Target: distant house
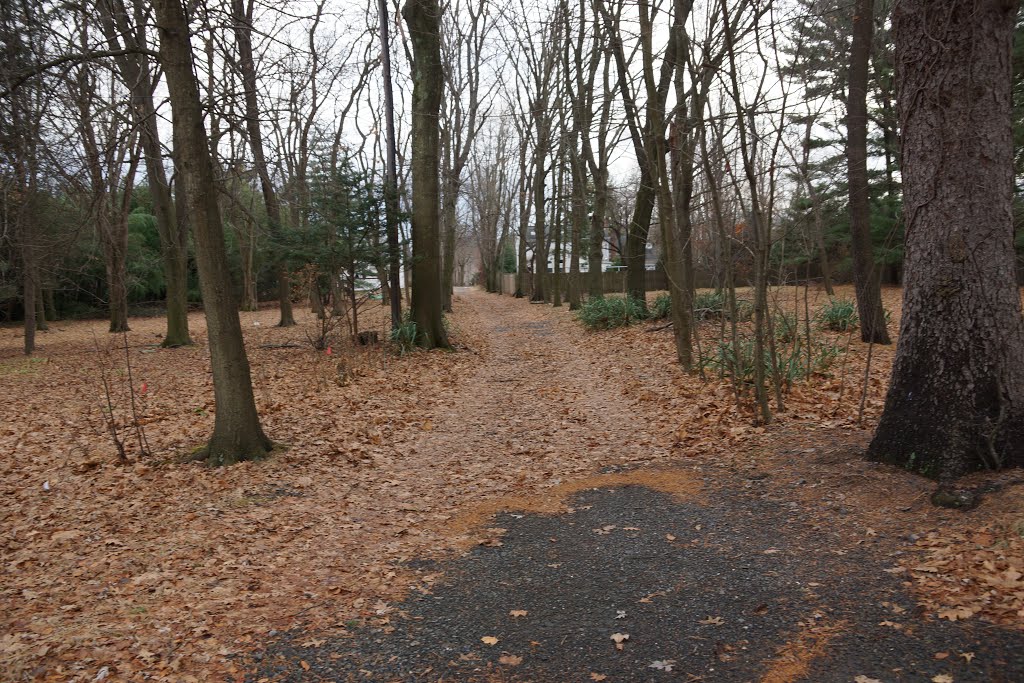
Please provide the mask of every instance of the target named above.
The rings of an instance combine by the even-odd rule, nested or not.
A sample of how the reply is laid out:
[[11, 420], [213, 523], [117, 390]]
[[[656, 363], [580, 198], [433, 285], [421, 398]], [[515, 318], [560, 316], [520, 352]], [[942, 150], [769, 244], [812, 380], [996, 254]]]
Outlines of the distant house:
[[[610, 231], [602, 245], [602, 269], [605, 271], [624, 270], [621, 255]], [[645, 257], [645, 269], [651, 271], [656, 270], [660, 257], [660, 248], [649, 241], [646, 246]], [[534, 229], [530, 228], [527, 238], [527, 246], [526, 251], [528, 268], [532, 273], [535, 262], [534, 246], [536, 241]], [[568, 272], [572, 254], [570, 244], [563, 244], [563, 255], [562, 272]], [[584, 251], [580, 256], [580, 271], [585, 273], [589, 271], [588, 252]], [[548, 261], [548, 272], [554, 272], [555, 262], [554, 250], [549, 248]]]

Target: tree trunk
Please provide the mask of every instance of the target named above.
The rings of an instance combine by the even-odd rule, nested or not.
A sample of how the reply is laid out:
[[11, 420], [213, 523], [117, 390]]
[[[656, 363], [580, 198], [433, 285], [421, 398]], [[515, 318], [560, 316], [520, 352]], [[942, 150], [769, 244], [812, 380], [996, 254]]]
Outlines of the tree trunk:
[[[158, 121], [152, 95], [153, 85], [149, 56], [140, 54], [118, 56], [115, 61], [126, 85], [131, 91], [133, 120], [139, 131], [146, 169], [147, 177], [161, 249], [166, 288], [167, 332], [161, 346], [172, 347], [192, 344], [188, 328], [187, 283], [187, 262], [188, 258], [187, 231], [175, 218], [170, 188], [164, 167], [163, 151], [159, 135]], [[129, 14], [122, 0], [106, 0], [98, 3], [102, 29], [109, 46], [113, 49], [120, 49], [122, 39], [125, 47], [145, 48], [144, 31], [131, 31]]]
[[[280, 202], [273, 184], [265, 157], [256, 88], [257, 84], [251, 37], [252, 29], [252, 4], [247, 9], [242, 0], [232, 0], [232, 17], [238, 53], [238, 67], [242, 77], [244, 96], [246, 129], [255, 167], [259, 176], [272, 238], [279, 243], [274, 245], [276, 249], [281, 250], [282, 222]], [[286, 257], [279, 255], [275, 264], [280, 312], [279, 327], [295, 326], [291, 296], [291, 286]]]
[[634, 209], [628, 229], [624, 251], [622, 256], [626, 270], [626, 287], [627, 295], [637, 300], [646, 308], [646, 245], [656, 199], [656, 191], [653, 178], [645, 163], [641, 169], [640, 184], [636, 195]]
[[412, 214], [411, 218], [413, 250], [412, 277], [412, 317], [417, 327], [417, 344], [425, 348], [448, 348], [449, 344], [443, 322], [439, 222], [439, 114], [443, 87], [440, 50], [440, 28], [441, 10], [437, 0], [407, 0], [401, 12], [408, 26], [413, 47], [412, 150]]
[[37, 287], [35, 299], [36, 313], [36, 327], [37, 331], [48, 331], [49, 329], [45, 311], [45, 303], [43, 297], [42, 289]]
[[456, 238], [456, 206], [458, 198], [458, 181], [449, 177], [446, 183], [446, 190], [444, 194], [443, 220], [444, 232], [442, 279], [442, 286], [443, 308], [445, 312], [452, 312], [452, 299], [455, 264]]
[[184, 183], [185, 197], [195, 238], [197, 261], [207, 323], [215, 399], [215, 425], [210, 441], [198, 456], [213, 466], [264, 457], [273, 446], [261, 428], [253, 394], [249, 364], [246, 355], [234, 289], [230, 276], [217, 195], [209, 189], [215, 187], [213, 168], [193, 64], [188, 25], [179, 0], [154, 0], [160, 39], [160, 52], [171, 103], [180, 174]]
[[572, 195], [572, 225], [568, 297], [570, 310], [580, 309], [582, 285], [580, 266], [580, 253], [583, 247], [584, 236], [586, 232], [586, 181], [582, 159], [577, 158], [572, 165], [573, 174], [572, 179], [573, 188]]
[[386, 124], [386, 141], [385, 212], [387, 252], [387, 279], [379, 277], [382, 285], [382, 301], [386, 301], [390, 308], [392, 330], [396, 330], [401, 324], [401, 287], [400, 283], [401, 253], [397, 213], [398, 193], [396, 163], [396, 138], [394, 122], [392, 75], [390, 61], [390, 47], [388, 5], [387, 0], [378, 0], [379, 30], [384, 98], [384, 116]]
[[[548, 141], [547, 131], [537, 130], [538, 138], [535, 151], [535, 159], [533, 183], [533, 192], [535, 225], [534, 234], [535, 238], [534, 253], [534, 282], [530, 301], [546, 301], [547, 297], [546, 285], [548, 250], [545, 221], [545, 184]], [[541, 113], [535, 113], [535, 117], [541, 117]], [[542, 128], [539, 123], [537, 128]]]
[[54, 290], [52, 287], [48, 287], [42, 290], [43, 299], [45, 303], [44, 307], [46, 318], [51, 321], [56, 321], [58, 318], [58, 313], [56, 308]]
[[108, 303], [110, 323], [108, 332], [117, 333], [129, 331], [126, 280], [127, 223], [116, 217], [108, 217], [101, 220], [108, 226], [98, 226], [104, 233], [102, 237], [104, 244], [106, 272], [108, 288]]
[[241, 311], [258, 311], [257, 283], [254, 270], [255, 252], [255, 226], [250, 224], [247, 219], [243, 219], [244, 225], [238, 236], [238, 244], [242, 265], [242, 292]]
[[867, 105], [868, 69], [873, 28], [873, 0], [856, 0], [853, 21], [853, 34], [847, 98], [847, 151], [851, 244], [853, 256], [855, 285], [862, 341], [886, 344], [891, 343], [886, 328], [880, 290], [880, 270], [875, 264], [870, 225], [870, 212], [867, 164]]
[[33, 249], [31, 246], [23, 246], [23, 296], [24, 318], [24, 355], [32, 355], [35, 350], [35, 337], [37, 329], [36, 282], [35, 264], [31, 253]]
[[869, 449], [869, 456], [945, 481], [977, 469], [1024, 465], [1024, 334], [1019, 291], [1015, 283], [1012, 205], [1014, 175], [1011, 118], [1011, 49], [1016, 2], [961, 0], [948, 2], [939, 14], [927, 0], [904, 0], [894, 12], [898, 103], [903, 141], [901, 161], [907, 223], [903, 307], [897, 351], [883, 415]]

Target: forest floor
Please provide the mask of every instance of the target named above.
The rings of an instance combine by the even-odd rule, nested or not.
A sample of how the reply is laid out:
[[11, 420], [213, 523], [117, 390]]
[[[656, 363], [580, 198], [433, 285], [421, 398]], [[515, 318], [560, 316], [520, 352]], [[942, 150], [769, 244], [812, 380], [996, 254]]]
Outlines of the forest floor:
[[[307, 313], [299, 328], [275, 328], [276, 310], [242, 314], [263, 427], [283, 447], [268, 460], [219, 469], [178, 461], [211, 431], [213, 404], [201, 315], [190, 318], [197, 346], [158, 349], [161, 319], [133, 319], [128, 339], [129, 381], [122, 337], [107, 335], [101, 322], [55, 323], [32, 360], [18, 356], [18, 330], [0, 328], [0, 380], [4, 418], [0, 426], [0, 679], [45, 681], [162, 680], [572, 681], [1021, 680], [1024, 676], [1024, 498], [1014, 473], [972, 476], [963, 485], [989, 489], [976, 509], [961, 513], [931, 506], [932, 482], [861, 460], [882, 400], [893, 348], [874, 347], [866, 374], [867, 347], [848, 335], [832, 335], [843, 351], [829, 369], [793, 386], [772, 425], [754, 427], [748, 399], [737, 405], [730, 381], [685, 375], [673, 362], [671, 331], [652, 324], [588, 334], [568, 311], [471, 290], [459, 290], [451, 323], [457, 351], [395, 355], [377, 348], [314, 351], [306, 339], [316, 323]], [[105, 376], [117, 424], [126, 424], [132, 386], [151, 454], [142, 456], [129, 429], [126, 464], [119, 464], [104, 416]], [[365, 314], [364, 326], [384, 328], [384, 310]], [[778, 299], [800, 308], [799, 290], [782, 290]], [[890, 290], [885, 301], [898, 321], [898, 291]]]

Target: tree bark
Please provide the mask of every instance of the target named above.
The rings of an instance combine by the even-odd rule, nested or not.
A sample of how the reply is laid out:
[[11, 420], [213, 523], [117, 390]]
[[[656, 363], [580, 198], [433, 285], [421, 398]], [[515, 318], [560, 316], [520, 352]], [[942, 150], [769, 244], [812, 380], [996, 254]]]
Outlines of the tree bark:
[[950, 0], [939, 13], [927, 0], [903, 0], [893, 14], [896, 49], [897, 101], [903, 139], [901, 160], [906, 219], [905, 276], [900, 334], [885, 408], [868, 453], [870, 459], [891, 463], [940, 480], [948, 480], [973, 470], [1024, 465], [1024, 332], [1019, 291], [1015, 283], [1012, 204], [1014, 175], [1011, 117], [1011, 49], [1017, 3], [994, 0]]
[[33, 247], [29, 245], [22, 248], [24, 325], [24, 355], [32, 355], [35, 351], [35, 337], [37, 329], [36, 284], [37, 274], [35, 270], [35, 262], [33, 253]]
[[[149, 57], [140, 53], [120, 55], [115, 61], [122, 78], [132, 95], [132, 117], [139, 132], [146, 168], [147, 177], [161, 249], [166, 290], [167, 331], [162, 343], [163, 348], [192, 345], [188, 325], [187, 277], [188, 257], [188, 229], [176, 220], [170, 187], [166, 174], [153, 96], [153, 78], [150, 70]], [[127, 10], [122, 0], [105, 0], [98, 3], [103, 33], [111, 49], [121, 48], [119, 37], [125, 41], [126, 47], [143, 49], [148, 48], [145, 39], [145, 29], [131, 30]], [[139, 6], [135, 6], [137, 16], [141, 14]]]
[[417, 344], [425, 348], [449, 348], [449, 344], [443, 320], [439, 223], [439, 115], [443, 86], [441, 74], [440, 33], [441, 10], [437, 0], [407, 0], [401, 12], [408, 26], [413, 47], [412, 150], [412, 214], [411, 218], [413, 253], [412, 272], [412, 317], [417, 327]]
[[400, 281], [401, 255], [398, 222], [398, 193], [396, 163], [396, 138], [394, 120], [393, 91], [390, 58], [390, 40], [388, 26], [388, 5], [386, 0], [378, 0], [379, 23], [379, 34], [381, 46], [381, 61], [384, 97], [384, 114], [386, 125], [386, 161], [385, 210], [387, 253], [387, 279], [380, 278], [383, 292], [390, 308], [392, 330], [397, 330], [401, 324], [401, 285]]
[[[101, 217], [99, 222], [107, 225], [97, 226], [102, 234], [108, 290], [109, 323], [109, 332], [114, 333], [129, 331], [126, 278], [127, 266], [126, 258], [127, 244], [127, 215], [122, 222], [120, 216], [105, 215]], [[103, 208], [99, 210], [106, 212]]]
[[208, 331], [216, 410], [214, 431], [206, 447], [197, 455], [211, 465], [221, 465], [264, 457], [273, 445], [264, 434], [257, 413], [233, 284], [230, 275], [217, 196], [210, 188], [214, 187], [214, 176], [197, 83], [194, 74], [188, 24], [179, 0], [154, 0], [160, 39], [160, 52], [172, 108], [179, 172], [184, 184], [185, 198], [195, 239], [197, 260]]
[[[281, 249], [282, 221], [280, 202], [271, 178], [265, 156], [256, 87], [256, 76], [251, 37], [252, 27], [252, 4], [246, 7], [243, 0], [232, 0], [232, 10], [236, 42], [239, 54], [238, 67], [241, 73], [244, 93], [246, 130], [255, 168], [259, 176], [272, 238], [279, 242], [274, 248]], [[275, 264], [280, 312], [279, 327], [295, 326], [291, 296], [291, 286], [286, 257], [279, 255]]]
[[889, 344], [890, 340], [886, 328], [880, 289], [880, 270], [874, 262], [874, 251], [871, 237], [869, 191], [867, 164], [867, 103], [868, 72], [873, 28], [873, 0], [856, 0], [854, 11], [847, 102], [847, 151], [850, 224], [855, 286], [862, 341]]

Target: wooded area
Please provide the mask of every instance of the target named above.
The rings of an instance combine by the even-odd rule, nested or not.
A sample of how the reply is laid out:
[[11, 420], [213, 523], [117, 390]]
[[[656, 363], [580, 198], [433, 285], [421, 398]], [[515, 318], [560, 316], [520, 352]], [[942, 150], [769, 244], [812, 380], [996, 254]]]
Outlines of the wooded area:
[[[493, 513], [565, 511], [588, 477], [630, 472], [610, 483], [692, 496], [690, 477], [745, 490], [743, 452], [778, 477], [844, 487], [842, 471], [929, 501], [927, 511], [858, 493], [851, 523], [906, 536], [914, 523], [948, 525], [915, 553], [932, 553], [944, 583], [909, 564], [918, 602], [937, 614], [956, 608], [1014, 629], [1024, 623], [1019, 481], [1009, 471], [1024, 465], [1024, 13], [1004, 0], [834, 0], [522, 0], [502, 5], [476, 0], [373, 2], [215, 0], [44, 0], [0, 5], [0, 384], [5, 394], [0, 473], [9, 494], [3, 555], [12, 608], [0, 653], [14, 680], [131, 680], [149, 668], [165, 677], [248, 674], [213, 647], [185, 643], [179, 629], [225, 628], [232, 653], [263, 647], [266, 632], [295, 627], [299, 609], [377, 619], [416, 582], [401, 563], [421, 555], [502, 546]], [[95, 570], [105, 588], [157, 572], [162, 596], [209, 544], [184, 528], [207, 494], [220, 515], [259, 527], [251, 564], [273, 569], [298, 560], [261, 515], [279, 505], [294, 530], [324, 495], [350, 521], [321, 531], [357, 559], [337, 585], [326, 568], [341, 550], [324, 548], [290, 576], [280, 607], [244, 605], [245, 586], [224, 578], [224, 612], [207, 603], [195, 621], [177, 622], [153, 602], [177, 640], [168, 645], [125, 601], [115, 622], [145, 632], [126, 663], [103, 649], [100, 600], [86, 578]], [[57, 613], [68, 590], [87, 608], [88, 645], [72, 645], [75, 625]], [[230, 532], [216, 573], [250, 555]], [[788, 462], [783, 453], [816, 453], [833, 441], [837, 461]], [[946, 515], [995, 501], [973, 525]], [[76, 579], [55, 590], [43, 580], [51, 565]], [[125, 556], [100, 569], [107, 536]], [[737, 520], [750, 508], [731, 503], [708, 511]], [[161, 524], [168, 530], [168, 560], [153, 555]], [[659, 488], [642, 471], [653, 464], [674, 484]], [[202, 586], [180, 578], [184, 601], [200, 599]], [[378, 515], [403, 519], [393, 541]], [[260, 629], [225, 623], [258, 614]], [[972, 561], [948, 559], [971, 543]], [[161, 511], [182, 485], [195, 489]]]

